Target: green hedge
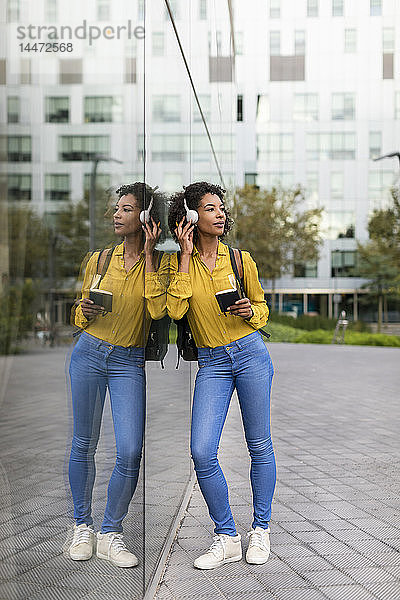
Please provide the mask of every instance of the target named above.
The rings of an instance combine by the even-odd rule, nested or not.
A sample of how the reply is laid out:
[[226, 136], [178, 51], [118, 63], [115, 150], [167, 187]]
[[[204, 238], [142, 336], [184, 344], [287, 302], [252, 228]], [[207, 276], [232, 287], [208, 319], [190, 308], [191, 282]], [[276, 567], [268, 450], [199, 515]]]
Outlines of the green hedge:
[[[317, 316], [302, 315], [296, 318], [291, 316], [276, 312], [270, 313], [270, 322], [277, 323], [288, 326], [293, 328], [311, 331], [320, 329], [329, 331], [335, 329], [337, 319], [330, 319], [325, 317]], [[348, 326], [348, 330], [364, 332], [369, 332], [370, 330], [369, 326], [365, 323], [361, 321], [354, 322], [350, 321]]]

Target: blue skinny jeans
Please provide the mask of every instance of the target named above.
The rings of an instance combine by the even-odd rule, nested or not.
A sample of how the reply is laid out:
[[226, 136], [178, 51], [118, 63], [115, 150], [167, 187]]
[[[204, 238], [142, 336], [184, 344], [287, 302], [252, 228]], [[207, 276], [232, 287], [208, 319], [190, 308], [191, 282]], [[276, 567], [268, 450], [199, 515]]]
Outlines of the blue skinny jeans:
[[122, 523], [137, 485], [142, 451], [145, 416], [145, 386], [144, 349], [137, 347], [125, 347], [114, 345], [83, 332], [72, 353], [69, 370], [70, 374], [73, 412], [73, 436], [69, 464], [69, 478], [74, 507], [74, 518], [77, 525], [84, 523], [92, 525], [92, 494], [96, 471], [94, 457], [97, 447], [106, 392], [108, 387], [116, 442], [116, 462], [108, 485], [107, 502], [101, 532], [122, 532]]
[[217, 457], [220, 440], [233, 391], [237, 390], [247, 445], [251, 459], [250, 477], [253, 496], [253, 520], [252, 527], [268, 528], [271, 515], [271, 506], [276, 480], [276, 466], [270, 431], [270, 394], [273, 375], [273, 366], [267, 349], [259, 332], [257, 331], [229, 344], [214, 348], [198, 348], [199, 369], [196, 378], [193, 402], [191, 434], [191, 452], [199, 485], [208, 507], [210, 516], [215, 524], [215, 533], [235, 536], [237, 532], [229, 503], [228, 487]]

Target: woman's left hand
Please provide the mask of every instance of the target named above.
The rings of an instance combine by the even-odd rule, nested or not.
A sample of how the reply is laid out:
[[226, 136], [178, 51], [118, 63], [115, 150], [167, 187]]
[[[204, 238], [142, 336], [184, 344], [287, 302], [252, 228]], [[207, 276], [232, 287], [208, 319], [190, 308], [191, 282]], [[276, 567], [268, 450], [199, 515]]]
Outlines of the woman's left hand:
[[142, 227], [145, 234], [144, 252], [148, 255], [152, 255], [155, 247], [159, 239], [161, 232], [160, 223], [156, 224], [152, 217], [150, 222], [146, 222]]
[[251, 301], [247, 298], [243, 298], [237, 301], [236, 301], [234, 305], [230, 306], [227, 310], [228, 310], [230, 314], [241, 317], [245, 319], [249, 319], [253, 315], [253, 311], [251, 307]]

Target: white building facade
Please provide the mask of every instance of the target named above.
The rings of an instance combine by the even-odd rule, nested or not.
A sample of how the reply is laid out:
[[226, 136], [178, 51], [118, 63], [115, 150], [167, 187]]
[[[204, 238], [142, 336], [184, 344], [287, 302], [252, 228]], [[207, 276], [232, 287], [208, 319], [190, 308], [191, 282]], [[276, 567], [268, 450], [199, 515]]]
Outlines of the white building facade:
[[[170, 4], [192, 79], [208, 126], [224, 184], [230, 190], [247, 182], [261, 187], [301, 185], [305, 189], [306, 207], [324, 207], [323, 245], [318, 263], [298, 266], [297, 270], [276, 282], [277, 304], [282, 311], [319, 313], [331, 317], [344, 307], [356, 319], [361, 316], [374, 321], [373, 309], [357, 307], [362, 280], [357, 277], [357, 241], [366, 241], [368, 217], [373, 209], [387, 206], [391, 185], [397, 185], [398, 163], [393, 160], [373, 162], [373, 157], [400, 150], [400, 62], [399, 58], [400, 4], [395, 0], [254, 0], [248, 2], [217, 0], [176, 0]], [[3, 4], [0, 62], [2, 194], [10, 202], [28, 202], [42, 213], [56, 212], [67, 200], [79, 201], [89, 185], [89, 176], [95, 155], [121, 160], [121, 165], [105, 161], [99, 165], [98, 182], [105, 187], [143, 178], [169, 193], [196, 179], [221, 181], [164, 1], [100, 1], [62, 3], [50, 0], [31, 2], [13, 0]], [[72, 51], [39, 52], [31, 47], [34, 43], [72, 43]], [[52, 28], [65, 26], [65, 39], [54, 39]], [[101, 30], [101, 36], [89, 41], [89, 26]], [[39, 33], [37, 28], [30, 31], [35, 38], [28, 38], [28, 24], [47, 26]], [[82, 38], [86, 21], [86, 40]]]

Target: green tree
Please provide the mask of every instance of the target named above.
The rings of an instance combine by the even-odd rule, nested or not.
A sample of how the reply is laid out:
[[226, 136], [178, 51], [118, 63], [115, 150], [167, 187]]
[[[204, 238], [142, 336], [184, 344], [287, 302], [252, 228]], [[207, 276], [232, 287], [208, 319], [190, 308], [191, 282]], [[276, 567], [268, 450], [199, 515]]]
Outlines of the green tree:
[[378, 302], [378, 332], [381, 331], [384, 309], [387, 304], [388, 298], [400, 297], [400, 205], [399, 190], [393, 188], [391, 192], [392, 201], [390, 206], [384, 209], [377, 209], [373, 211], [368, 223], [369, 241], [364, 244], [358, 243], [359, 263], [359, 274], [369, 281], [363, 287], [368, 289], [368, 296]]
[[271, 281], [272, 295], [272, 311], [275, 307], [275, 281], [284, 274], [293, 271], [294, 265], [317, 259], [321, 242], [319, 230], [322, 209], [312, 209], [304, 210], [304, 195], [301, 188], [286, 189], [282, 187], [274, 187], [269, 190], [261, 190], [254, 186], [246, 186], [236, 190], [233, 207], [233, 215], [235, 222], [235, 242], [240, 246], [249, 250], [257, 263], [260, 276]]

